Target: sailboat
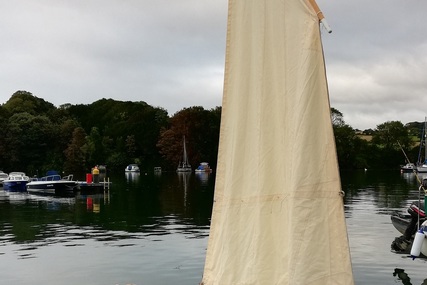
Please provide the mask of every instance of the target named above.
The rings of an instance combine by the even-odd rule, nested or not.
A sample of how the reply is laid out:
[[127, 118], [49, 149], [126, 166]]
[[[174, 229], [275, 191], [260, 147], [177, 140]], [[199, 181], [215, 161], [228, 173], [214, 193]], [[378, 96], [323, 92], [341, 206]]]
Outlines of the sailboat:
[[229, 0], [224, 86], [215, 192], [207, 251], [201, 285], [233, 285], [237, 284], [254, 285], [297, 285], [354, 284], [340, 179], [330, 111], [329, 100], [319, 21], [322, 14], [310, 0]]
[[[427, 120], [427, 116], [425, 119], [424, 127], [421, 138], [420, 144], [420, 148], [417, 166], [416, 168], [417, 172], [422, 173], [427, 173], [427, 146], [426, 142]], [[424, 149], [424, 161], [422, 161], [422, 156], [421, 151], [423, 147]]]
[[182, 161], [180, 161], [177, 168], [177, 172], [192, 172], [192, 170], [191, 166], [188, 161], [188, 158], [186, 149], [186, 145], [185, 136], [183, 136], [183, 156]]

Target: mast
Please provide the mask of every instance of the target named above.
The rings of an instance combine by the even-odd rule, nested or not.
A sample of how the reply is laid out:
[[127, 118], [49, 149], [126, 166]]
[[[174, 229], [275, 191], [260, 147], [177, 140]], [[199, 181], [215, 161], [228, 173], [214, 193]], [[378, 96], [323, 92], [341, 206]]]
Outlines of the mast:
[[424, 146], [425, 153], [424, 156], [424, 162], [423, 160], [422, 164], [426, 164], [427, 162], [427, 143], [426, 139], [427, 135], [427, 117], [425, 117], [425, 121], [423, 134]]
[[188, 160], [186, 148], [186, 144], [185, 135], [183, 137], [183, 167], [186, 166], [188, 166], [189, 165]]
[[186, 144], [185, 135], [183, 135], [183, 148], [182, 161], [179, 162], [177, 170], [179, 172], [191, 172], [191, 165], [189, 164], [187, 152], [186, 148]]

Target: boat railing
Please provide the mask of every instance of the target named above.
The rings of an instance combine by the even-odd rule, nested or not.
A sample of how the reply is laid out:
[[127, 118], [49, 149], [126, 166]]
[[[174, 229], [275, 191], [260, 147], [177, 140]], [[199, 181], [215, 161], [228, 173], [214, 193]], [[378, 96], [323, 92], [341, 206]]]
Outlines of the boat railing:
[[30, 180], [28, 176], [22, 175], [10, 175], [4, 180], [15, 181], [20, 181], [25, 180], [23, 181], [28, 181]]
[[62, 180], [72, 181], [73, 179], [73, 174], [72, 174], [62, 177]]
[[41, 181], [54, 181], [61, 180], [61, 176], [59, 175], [51, 175], [43, 177], [42, 177], [38, 180]]

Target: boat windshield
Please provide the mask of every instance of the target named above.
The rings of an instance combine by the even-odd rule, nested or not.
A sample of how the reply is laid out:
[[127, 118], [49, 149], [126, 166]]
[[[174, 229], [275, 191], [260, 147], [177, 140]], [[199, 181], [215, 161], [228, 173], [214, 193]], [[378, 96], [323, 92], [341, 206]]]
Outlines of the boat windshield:
[[54, 181], [61, 180], [61, 176], [59, 175], [49, 175], [51, 176], [46, 176], [39, 179], [41, 181]]

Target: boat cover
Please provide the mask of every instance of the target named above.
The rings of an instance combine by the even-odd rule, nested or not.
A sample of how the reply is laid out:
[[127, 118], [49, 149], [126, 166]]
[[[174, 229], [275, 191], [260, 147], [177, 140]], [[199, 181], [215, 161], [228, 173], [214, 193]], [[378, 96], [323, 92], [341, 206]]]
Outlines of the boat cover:
[[331, 117], [322, 45], [318, 18], [308, 0], [229, 0], [224, 88], [218, 162], [211, 227], [202, 285], [271, 285], [278, 284], [300, 285], [353, 284], [353, 279], [341, 188]]

